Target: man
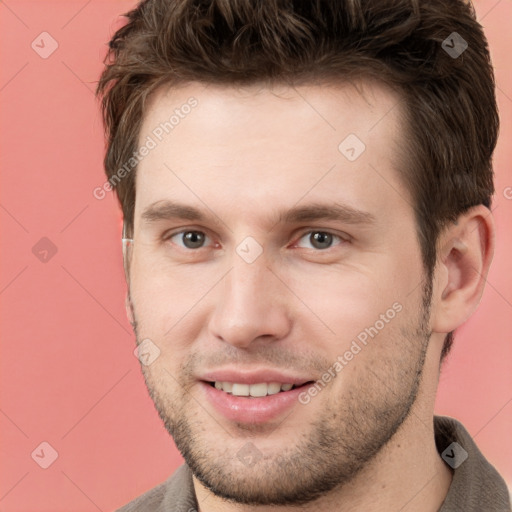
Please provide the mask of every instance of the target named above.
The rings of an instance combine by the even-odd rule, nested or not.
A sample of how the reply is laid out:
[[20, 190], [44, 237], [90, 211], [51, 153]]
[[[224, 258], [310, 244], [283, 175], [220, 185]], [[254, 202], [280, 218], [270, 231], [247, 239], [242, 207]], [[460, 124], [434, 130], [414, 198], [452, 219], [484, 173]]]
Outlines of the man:
[[146, 0], [128, 15], [128, 23], [112, 38], [107, 65], [99, 84], [108, 138], [105, 165], [110, 185], [116, 189], [124, 215], [125, 268], [129, 287], [127, 310], [136, 334], [145, 380], [158, 412], [186, 462], [169, 480], [121, 509], [127, 511], [366, 511], [509, 511], [510, 503], [504, 482], [457, 420], [432, 416], [440, 366], [453, 340], [453, 332], [474, 312], [480, 300], [493, 254], [495, 229], [489, 208], [493, 189], [491, 162], [498, 126], [492, 69], [485, 38], [470, 6], [462, 1], [357, 0], [313, 2], [229, 0], [209, 2]]

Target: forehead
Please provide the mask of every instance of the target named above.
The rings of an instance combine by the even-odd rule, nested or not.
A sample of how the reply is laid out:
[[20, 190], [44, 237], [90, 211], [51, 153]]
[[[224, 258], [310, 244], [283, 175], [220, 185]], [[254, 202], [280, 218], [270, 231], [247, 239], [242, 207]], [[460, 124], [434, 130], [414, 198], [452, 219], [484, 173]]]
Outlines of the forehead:
[[[253, 128], [244, 135], [258, 135], [259, 140], [266, 133], [278, 132], [281, 139], [287, 135], [292, 138], [319, 130], [326, 133], [338, 132], [337, 138], [350, 129], [364, 140], [373, 140], [372, 133], [375, 129], [375, 135], [380, 136], [392, 127], [394, 132], [398, 114], [401, 112], [399, 95], [384, 85], [375, 81], [361, 80], [337, 84], [327, 83], [315, 85], [287, 86], [277, 84], [271, 88], [258, 84], [246, 86], [224, 86], [213, 84], [187, 83], [173, 87], [163, 86], [156, 90], [147, 102], [140, 136], [149, 133], [161, 124], [171, 120], [173, 134], [186, 131], [186, 125], [211, 136], [227, 136], [231, 132], [241, 136], [237, 129], [244, 124]], [[182, 123], [189, 113], [194, 113], [195, 120]], [[189, 109], [186, 105], [193, 102], [196, 106]], [[383, 122], [379, 130], [375, 128]], [[288, 128], [284, 133], [282, 127]]]
[[265, 87], [261, 86], [233, 87], [193, 83], [174, 88], [162, 88], [155, 93], [147, 107], [139, 138], [139, 148], [151, 141], [151, 149], [139, 164], [137, 174], [136, 219], [148, 204], [165, 199], [182, 199], [204, 208], [200, 198], [207, 198], [212, 207], [218, 199], [240, 213], [251, 215], [278, 202], [284, 207], [293, 205], [307, 196], [317, 202], [322, 197], [355, 207], [382, 208], [383, 199], [398, 195], [406, 199], [407, 192], [399, 182], [397, 168], [402, 151], [401, 145], [400, 98], [395, 94], [377, 83], [363, 82], [356, 84]]

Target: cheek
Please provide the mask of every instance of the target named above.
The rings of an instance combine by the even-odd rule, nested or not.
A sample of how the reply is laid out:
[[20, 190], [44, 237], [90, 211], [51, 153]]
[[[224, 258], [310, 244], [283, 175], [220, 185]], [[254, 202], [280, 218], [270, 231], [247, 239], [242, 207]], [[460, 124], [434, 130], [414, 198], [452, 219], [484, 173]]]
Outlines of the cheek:
[[[379, 270], [335, 268], [328, 270], [310, 272], [301, 278], [294, 276], [291, 287], [300, 301], [297, 301], [296, 318], [300, 318], [299, 314], [301, 310], [303, 320], [309, 319], [309, 323], [316, 322], [320, 319], [324, 325], [325, 333], [335, 340], [332, 348], [339, 351], [349, 346], [352, 340], [362, 333], [362, 339], [366, 329], [370, 329], [378, 322], [379, 331], [383, 329], [382, 321], [386, 325], [397, 316], [397, 309], [402, 309], [406, 294], [410, 291], [405, 283], [398, 281], [391, 271], [384, 272]], [[311, 311], [303, 306], [307, 304]]]
[[[407, 303], [416, 298], [421, 280], [421, 273], [399, 251], [393, 254], [366, 256], [371, 260], [358, 265], [281, 265], [274, 269], [285, 284], [279, 283], [269, 270], [262, 280], [268, 284], [259, 287], [262, 294], [268, 293], [267, 288], [274, 283], [272, 290], [284, 297], [285, 302], [280, 306], [283, 314], [288, 314], [295, 325], [320, 349], [335, 358], [350, 348], [351, 342], [355, 339], [363, 340], [377, 329], [380, 339], [386, 336], [389, 321], [396, 325], [395, 316], [405, 317], [405, 313], [397, 314], [397, 309], [406, 310]], [[220, 296], [221, 290], [227, 293], [221, 282], [230, 267], [216, 262], [187, 265], [152, 263], [135, 254], [132, 266], [131, 291], [140, 336], [158, 339], [163, 346], [172, 343], [173, 349], [179, 352], [186, 349], [200, 334], [219, 305], [224, 302]], [[255, 289], [254, 300], [258, 300], [258, 290]]]
[[171, 340], [178, 345], [182, 340], [184, 345], [189, 342], [191, 337], [204, 322], [204, 317], [199, 320], [198, 316], [202, 316], [209, 295], [223, 275], [203, 266], [176, 267], [171, 269], [154, 264], [150, 264], [134, 259], [130, 284], [130, 292], [138, 326], [139, 335], [159, 340], [162, 345], [164, 340]]

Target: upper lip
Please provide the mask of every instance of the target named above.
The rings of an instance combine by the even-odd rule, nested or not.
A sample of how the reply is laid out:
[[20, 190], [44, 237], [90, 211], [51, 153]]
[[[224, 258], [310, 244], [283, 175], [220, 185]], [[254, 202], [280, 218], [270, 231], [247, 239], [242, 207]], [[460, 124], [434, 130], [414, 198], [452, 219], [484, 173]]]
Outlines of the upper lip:
[[271, 382], [293, 384], [298, 386], [314, 380], [313, 378], [284, 373], [278, 370], [270, 369], [262, 369], [256, 370], [252, 369], [242, 370], [238, 367], [235, 369], [228, 368], [205, 373], [201, 376], [201, 380], [211, 382], [226, 382], [246, 384], [271, 383]]

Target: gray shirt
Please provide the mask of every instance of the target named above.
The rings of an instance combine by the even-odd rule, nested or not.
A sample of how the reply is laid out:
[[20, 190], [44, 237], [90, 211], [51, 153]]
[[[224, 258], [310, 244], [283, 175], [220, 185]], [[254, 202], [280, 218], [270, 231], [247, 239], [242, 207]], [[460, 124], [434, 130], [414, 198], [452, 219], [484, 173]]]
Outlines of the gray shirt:
[[[484, 457], [462, 424], [451, 418], [435, 416], [434, 423], [436, 446], [443, 459], [453, 470], [453, 479], [447, 495], [439, 512], [511, 512], [509, 493], [504, 481], [494, 468]], [[192, 481], [192, 473], [188, 465], [182, 464], [169, 479], [118, 510], [117, 512], [196, 512], [198, 508]]]

